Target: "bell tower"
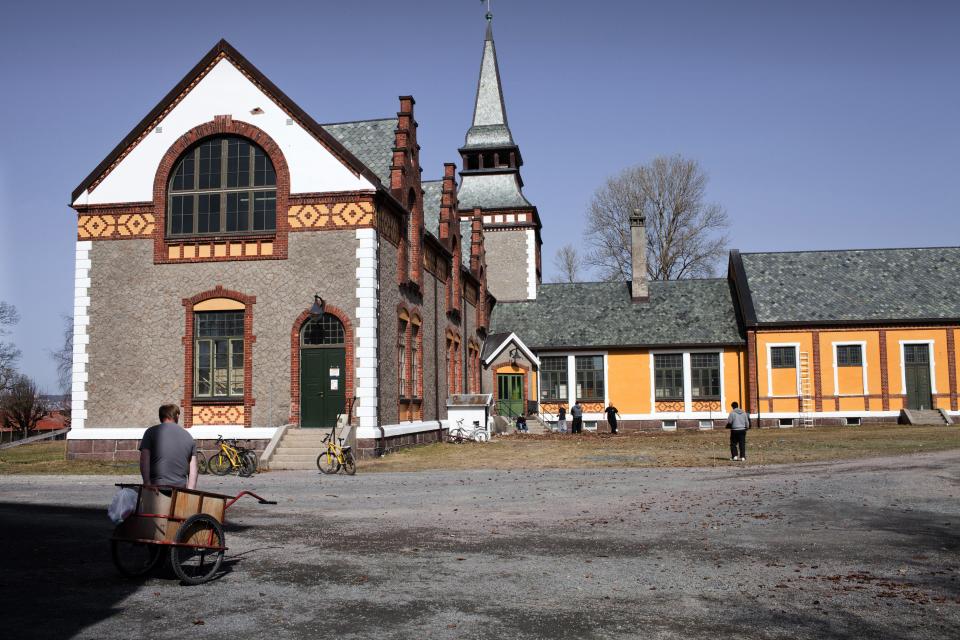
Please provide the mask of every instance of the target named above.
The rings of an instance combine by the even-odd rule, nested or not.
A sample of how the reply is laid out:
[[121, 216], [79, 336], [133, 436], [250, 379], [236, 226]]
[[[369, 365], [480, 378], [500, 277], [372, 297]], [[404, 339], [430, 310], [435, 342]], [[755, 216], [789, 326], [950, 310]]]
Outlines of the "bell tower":
[[501, 301], [535, 299], [541, 278], [541, 225], [537, 209], [522, 194], [523, 182], [519, 172], [523, 162], [519, 147], [514, 140], [508, 125], [492, 28], [492, 14], [488, 11], [486, 15], [487, 24], [472, 123], [466, 134], [464, 146], [459, 149], [462, 160], [461, 180], [458, 195], [458, 212], [463, 220], [469, 219], [478, 208], [481, 212], [487, 259], [487, 279], [490, 292]]

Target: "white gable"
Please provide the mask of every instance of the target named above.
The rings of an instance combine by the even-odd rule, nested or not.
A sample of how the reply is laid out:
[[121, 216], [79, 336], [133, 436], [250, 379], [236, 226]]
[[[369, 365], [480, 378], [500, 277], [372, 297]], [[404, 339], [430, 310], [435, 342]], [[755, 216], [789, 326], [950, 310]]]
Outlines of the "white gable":
[[[180, 136], [197, 126], [210, 121], [217, 115], [231, 115], [234, 120], [250, 123], [266, 132], [281, 148], [290, 171], [291, 193], [373, 190], [375, 186], [364, 177], [355, 175], [298, 123], [287, 124], [289, 115], [238, 70], [228, 59], [223, 58], [158, 124], [159, 131], [150, 131], [95, 189], [82, 193], [74, 204], [102, 204], [120, 202], [151, 201], [156, 170], [165, 153]], [[251, 115], [251, 109], [262, 108], [263, 114]]]

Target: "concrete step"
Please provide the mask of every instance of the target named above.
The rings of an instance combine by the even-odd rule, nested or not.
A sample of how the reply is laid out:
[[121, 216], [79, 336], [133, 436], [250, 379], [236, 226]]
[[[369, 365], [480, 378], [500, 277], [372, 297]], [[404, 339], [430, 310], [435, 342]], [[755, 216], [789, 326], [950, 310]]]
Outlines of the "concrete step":
[[277, 464], [293, 462], [298, 463], [310, 463], [315, 464], [318, 455], [317, 453], [305, 454], [298, 454], [281, 453], [274, 455], [270, 462], [271, 469]]
[[315, 461], [309, 463], [301, 462], [271, 462], [270, 469], [272, 471], [289, 470], [308, 470], [318, 472], [318, 470]]
[[945, 411], [937, 409], [933, 410], [920, 410], [902, 409], [899, 422], [902, 424], [925, 425], [952, 424], [952, 419]]

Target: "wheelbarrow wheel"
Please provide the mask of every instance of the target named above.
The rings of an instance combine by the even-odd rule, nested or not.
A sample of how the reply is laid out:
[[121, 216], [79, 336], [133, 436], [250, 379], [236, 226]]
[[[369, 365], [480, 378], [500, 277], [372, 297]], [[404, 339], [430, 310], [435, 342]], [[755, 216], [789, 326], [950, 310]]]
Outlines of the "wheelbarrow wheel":
[[331, 451], [323, 451], [318, 456], [316, 461], [318, 469], [325, 474], [335, 474], [340, 468], [340, 464], [335, 454]]
[[157, 564], [162, 556], [160, 545], [120, 540], [111, 540], [111, 552], [114, 564], [119, 572], [126, 577], [133, 578], [142, 576], [150, 572]]
[[343, 468], [344, 472], [348, 475], [354, 475], [356, 472], [356, 462], [352, 450], [348, 449], [349, 450], [344, 451], [344, 459]]
[[201, 584], [211, 579], [219, 569], [224, 555], [224, 534], [221, 524], [212, 516], [205, 514], [195, 514], [183, 522], [177, 534], [175, 543], [189, 546], [174, 546], [170, 552], [171, 565], [177, 577], [186, 584], [195, 585]]

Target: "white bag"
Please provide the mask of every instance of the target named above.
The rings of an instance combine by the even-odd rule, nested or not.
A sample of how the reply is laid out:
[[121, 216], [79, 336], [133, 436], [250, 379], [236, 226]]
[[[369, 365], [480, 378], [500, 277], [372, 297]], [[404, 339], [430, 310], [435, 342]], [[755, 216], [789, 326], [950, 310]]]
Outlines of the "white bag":
[[134, 490], [130, 488], [122, 488], [114, 495], [108, 510], [108, 516], [112, 522], [116, 525], [120, 524], [135, 511], [137, 504], [138, 493]]

